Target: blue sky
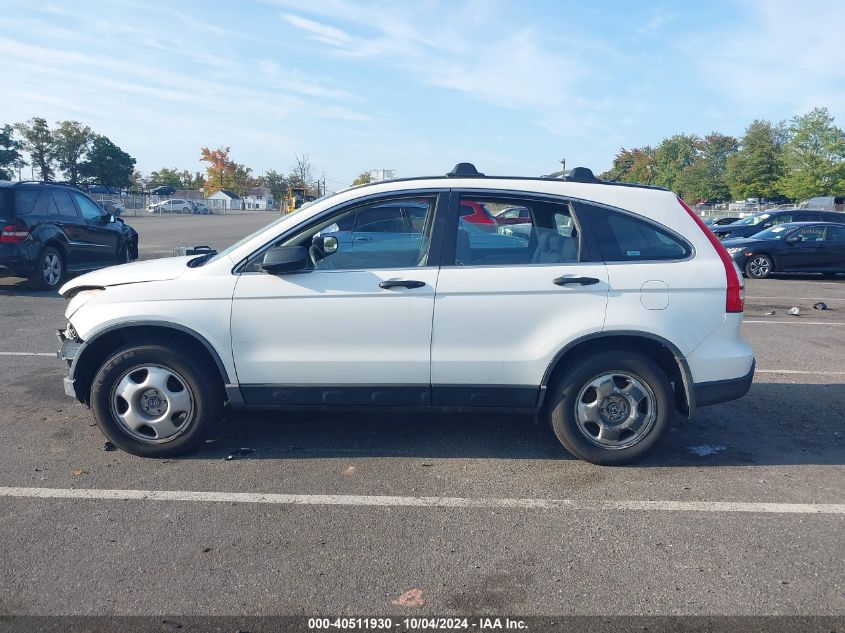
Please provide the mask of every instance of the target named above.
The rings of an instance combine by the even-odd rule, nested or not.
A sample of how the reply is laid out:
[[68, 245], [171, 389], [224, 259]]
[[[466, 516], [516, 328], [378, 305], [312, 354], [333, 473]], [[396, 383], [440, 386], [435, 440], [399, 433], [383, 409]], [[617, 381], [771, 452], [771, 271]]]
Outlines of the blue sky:
[[395, 168], [400, 176], [444, 173], [457, 161], [471, 161], [488, 174], [534, 175], [554, 170], [564, 156], [568, 166], [583, 165], [604, 171], [619, 148], [658, 143], [663, 137], [680, 132], [703, 134], [716, 130], [738, 136], [753, 118], [785, 119], [816, 106], [827, 106], [842, 127], [845, 123], [845, 2], [834, 0], [719, 2], [500, 2], [493, 0], [464, 2], [336, 0], [281, 0], [221, 2], [113, 0], [42, 3], [7, 0], [0, 15], [0, 124], [42, 115], [50, 121], [76, 119], [107, 136], [135, 157], [144, 173], [165, 166], [201, 171], [199, 147], [231, 146], [232, 157], [259, 174], [268, 169], [289, 170], [295, 153], [308, 153], [319, 175], [324, 171], [330, 188], [339, 188], [368, 168]]

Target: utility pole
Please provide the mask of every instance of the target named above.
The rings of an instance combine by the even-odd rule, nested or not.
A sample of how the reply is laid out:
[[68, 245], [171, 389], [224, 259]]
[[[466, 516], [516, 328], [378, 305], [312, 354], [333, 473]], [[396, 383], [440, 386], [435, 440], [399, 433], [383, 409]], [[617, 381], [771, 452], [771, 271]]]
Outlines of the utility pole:
[[565, 171], [566, 169], [566, 160], [567, 159], [563, 158], [558, 161], [561, 163], [562, 167], [562, 171]]

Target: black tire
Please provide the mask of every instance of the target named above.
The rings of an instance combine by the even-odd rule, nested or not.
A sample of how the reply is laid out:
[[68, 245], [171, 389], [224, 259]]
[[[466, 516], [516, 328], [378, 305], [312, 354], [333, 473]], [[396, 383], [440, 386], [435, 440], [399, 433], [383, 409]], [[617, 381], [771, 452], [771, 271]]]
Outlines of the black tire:
[[762, 254], [755, 254], [748, 258], [744, 267], [744, 271], [747, 277], [758, 279], [766, 279], [774, 270], [774, 264], [772, 260], [768, 255]]
[[[107, 438], [124, 451], [141, 457], [165, 457], [183, 454], [196, 450], [205, 440], [221, 419], [224, 401], [222, 386], [218, 377], [211, 372], [190, 353], [177, 347], [151, 345], [128, 346], [117, 351], [105, 361], [98, 371], [92, 383], [90, 402], [96, 422]], [[112, 396], [119, 380], [134, 367], [141, 367], [145, 365], [153, 365], [175, 373], [183, 380], [193, 400], [192, 412], [180, 424], [178, 434], [168, 440], [138, 439], [121, 423], [112, 407]], [[165, 417], [170, 409], [169, 403], [165, 412]]]
[[131, 251], [129, 242], [127, 240], [122, 247], [118, 255], [118, 263], [123, 264], [131, 262]]
[[[38, 290], [54, 290], [59, 288], [66, 275], [65, 259], [60, 251], [53, 247], [47, 246], [42, 251], [37, 258], [35, 267], [28, 279], [28, 283], [31, 288]], [[58, 271], [55, 273], [57, 265]], [[48, 274], [48, 267], [50, 271]]]
[[[674, 397], [669, 378], [653, 361], [641, 355], [628, 351], [620, 350], [601, 352], [588, 357], [563, 374], [549, 386], [550, 391], [547, 396], [547, 414], [556, 437], [571, 454], [590, 463], [601, 465], [620, 465], [640, 460], [655, 448], [668, 431], [675, 414]], [[617, 372], [633, 377], [650, 390], [648, 407], [652, 407], [653, 419], [648, 427], [644, 424], [642, 434], [638, 439], [632, 432], [631, 445], [624, 445], [624, 439], [618, 447], [599, 446], [596, 439], [590, 440], [578, 421], [576, 400], [595, 378]]]

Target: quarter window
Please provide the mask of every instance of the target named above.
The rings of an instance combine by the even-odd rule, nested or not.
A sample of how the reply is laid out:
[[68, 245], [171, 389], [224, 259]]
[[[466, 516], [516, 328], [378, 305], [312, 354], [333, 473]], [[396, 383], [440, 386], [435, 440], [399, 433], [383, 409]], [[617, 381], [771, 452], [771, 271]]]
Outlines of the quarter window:
[[845, 242], [845, 227], [828, 227], [827, 240], [830, 241], [841, 242]]
[[603, 260], [609, 262], [632, 261], [652, 261], [684, 259], [690, 256], [691, 248], [668, 232], [648, 222], [638, 219], [627, 214], [603, 208], [588, 206], [586, 210], [586, 220], [596, 239]]

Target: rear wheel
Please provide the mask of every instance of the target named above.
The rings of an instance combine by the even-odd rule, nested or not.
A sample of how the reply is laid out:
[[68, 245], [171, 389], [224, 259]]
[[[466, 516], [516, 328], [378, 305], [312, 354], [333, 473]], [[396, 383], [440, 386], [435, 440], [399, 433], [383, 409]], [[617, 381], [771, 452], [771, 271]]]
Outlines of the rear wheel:
[[768, 277], [773, 270], [773, 262], [769, 256], [761, 254], [751, 256], [746, 262], [745, 269], [747, 276], [757, 279], [762, 279]]
[[222, 414], [223, 394], [218, 380], [191, 355], [179, 348], [171, 348], [155, 345], [143, 345], [120, 349], [106, 361], [96, 374], [91, 389], [91, 407], [100, 429], [115, 445], [132, 454], [148, 457], [158, 457], [182, 454], [194, 450], [201, 445]]
[[599, 465], [618, 465], [633, 462], [646, 456], [658, 443], [668, 430], [674, 414], [674, 398], [669, 378], [654, 362], [638, 354], [621, 350], [601, 352], [590, 357], [563, 375], [550, 386], [548, 414], [553, 429], [558, 439], [570, 453], [583, 460]]
[[35, 268], [30, 275], [28, 282], [32, 288], [40, 290], [53, 290], [58, 288], [65, 275], [65, 265], [64, 260], [61, 254], [56, 248], [48, 246], [42, 251], [37, 260]]

